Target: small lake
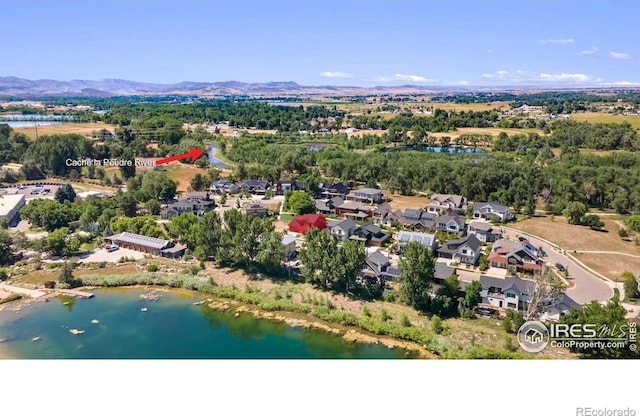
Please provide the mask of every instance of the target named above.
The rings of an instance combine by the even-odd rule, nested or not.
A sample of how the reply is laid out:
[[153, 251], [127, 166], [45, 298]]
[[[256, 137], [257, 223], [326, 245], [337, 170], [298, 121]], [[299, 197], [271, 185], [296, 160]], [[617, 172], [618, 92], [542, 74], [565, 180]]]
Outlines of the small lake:
[[4, 115], [0, 114], [0, 124], [7, 124], [12, 128], [41, 126], [58, 125], [68, 123], [72, 123], [73, 121], [72, 117], [68, 116], [37, 114], [8, 114]]
[[400, 151], [406, 150], [409, 151], [416, 150], [420, 150], [424, 152], [441, 153], [452, 153], [450, 154], [459, 153], [479, 154], [483, 152], [476, 148], [465, 148], [451, 147], [429, 146], [425, 146], [417, 148], [411, 146], [409, 147], [397, 149]]
[[22, 307], [20, 311], [13, 311], [16, 304], [3, 305], [5, 309], [0, 314], [0, 349], [10, 356], [18, 358], [43, 359], [77, 358], [84, 359], [223, 359], [234, 358], [243, 359], [308, 358], [385, 359], [414, 357], [401, 349], [392, 349], [376, 344], [362, 344], [346, 342], [339, 336], [316, 330], [290, 327], [280, 322], [256, 319], [251, 314], [241, 314], [236, 317], [230, 312], [214, 310], [205, 305], [195, 305], [201, 298], [197, 293], [182, 291], [159, 291], [160, 297], [157, 301], [141, 299], [140, 295], [147, 291], [141, 289], [97, 289], [94, 299], [54, 298]]
[[217, 145], [211, 143], [208, 147], [208, 157], [209, 163], [221, 169], [229, 169], [230, 167], [229, 165], [221, 160], [216, 158], [215, 155], [218, 149]]

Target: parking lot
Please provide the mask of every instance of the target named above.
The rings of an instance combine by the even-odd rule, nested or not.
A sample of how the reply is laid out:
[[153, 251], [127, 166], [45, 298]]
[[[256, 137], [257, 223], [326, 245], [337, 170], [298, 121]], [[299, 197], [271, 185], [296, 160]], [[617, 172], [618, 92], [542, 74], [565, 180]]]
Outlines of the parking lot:
[[41, 182], [43, 183], [38, 183], [26, 185], [18, 185], [4, 188], [0, 188], [0, 194], [21, 194], [25, 195], [25, 200], [29, 201], [29, 200], [33, 199], [46, 198], [53, 199], [57, 190], [62, 184], [57, 183]]

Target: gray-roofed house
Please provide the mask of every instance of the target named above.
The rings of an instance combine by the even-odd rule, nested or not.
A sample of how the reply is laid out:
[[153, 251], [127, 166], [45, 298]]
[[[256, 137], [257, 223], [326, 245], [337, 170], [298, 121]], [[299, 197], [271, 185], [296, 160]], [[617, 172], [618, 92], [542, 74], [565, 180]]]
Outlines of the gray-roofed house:
[[475, 265], [480, 257], [481, 251], [481, 242], [473, 234], [464, 238], [445, 242], [438, 250], [438, 257], [443, 258], [450, 259], [457, 263], [469, 265]]
[[475, 234], [477, 238], [482, 242], [488, 243], [492, 243], [502, 238], [502, 232], [500, 227], [484, 221], [473, 221], [468, 224], [467, 234]]
[[[500, 308], [512, 308], [523, 312], [527, 311], [529, 304], [535, 293], [535, 284], [534, 280], [522, 279], [516, 276], [504, 278], [498, 278], [482, 275], [480, 281], [482, 288], [481, 294], [482, 298], [482, 303], [488, 304]], [[555, 308], [561, 305], [564, 300], [564, 293], [559, 293], [547, 297], [542, 302], [543, 310]]]
[[357, 226], [356, 222], [351, 219], [346, 219], [332, 226], [330, 230], [332, 234], [336, 235], [339, 241], [343, 242], [350, 238]]
[[245, 215], [249, 215], [259, 217], [264, 217], [268, 215], [268, 209], [266, 206], [259, 204], [249, 204], [244, 206], [242, 210]]
[[315, 201], [316, 207], [316, 212], [327, 215], [336, 215], [336, 206], [340, 206], [345, 202], [341, 197], [333, 196], [335, 197], [325, 199], [317, 200]]
[[344, 198], [350, 192], [347, 186], [340, 182], [332, 184], [319, 183], [319, 189], [320, 195], [326, 198], [329, 198], [334, 196], [338, 196]]
[[214, 202], [210, 200], [204, 200], [186, 199], [186, 198], [170, 202], [167, 207], [160, 212], [161, 219], [167, 219], [185, 212], [199, 216], [203, 215], [214, 207]]
[[120, 247], [160, 256], [174, 258], [182, 256], [186, 250], [186, 246], [180, 245], [167, 240], [132, 233], [126, 232], [121, 233], [104, 238], [106, 239], [104, 240]]
[[237, 185], [242, 192], [248, 192], [252, 194], [261, 195], [265, 195], [269, 187], [268, 181], [252, 179], [248, 179], [237, 184]]
[[457, 271], [456, 268], [437, 262], [436, 261], [434, 269], [434, 276], [433, 283], [439, 285], [443, 285], [445, 280], [452, 275], [457, 275]]
[[382, 229], [376, 225], [370, 222], [366, 222], [355, 229], [351, 235], [350, 239], [361, 241], [367, 245], [376, 246], [382, 246], [390, 239], [390, 235], [382, 231]]
[[463, 196], [448, 194], [433, 194], [431, 200], [427, 207], [427, 212], [437, 214], [444, 212], [448, 214], [466, 214], [467, 210], [467, 200]]
[[346, 196], [346, 199], [356, 201], [372, 204], [378, 204], [383, 202], [384, 198], [381, 189], [371, 188], [362, 188], [352, 192]]
[[391, 206], [388, 202], [384, 202], [374, 209], [372, 213], [372, 216], [376, 222], [380, 222], [381, 219], [386, 215], [392, 212], [393, 212], [393, 208]]
[[209, 190], [214, 193], [220, 195], [224, 193], [229, 194], [235, 194], [239, 192], [238, 186], [231, 182], [227, 180], [222, 179], [214, 182], [210, 185]]
[[275, 190], [275, 195], [284, 195], [289, 192], [301, 190], [304, 190], [304, 186], [301, 182], [292, 180], [279, 180], [274, 184]]
[[436, 221], [436, 215], [428, 213], [422, 209], [416, 209], [406, 208], [403, 214], [403, 217], [401, 222], [404, 226], [413, 228], [415, 230], [431, 231], [435, 229]]
[[508, 207], [495, 201], [491, 202], [475, 202], [473, 209], [473, 218], [483, 218], [491, 220], [492, 219], [499, 221], [509, 221], [514, 218], [511, 212]]
[[383, 285], [388, 281], [392, 281], [396, 279], [400, 276], [400, 270], [397, 266], [392, 266], [388, 256], [379, 251], [376, 251], [368, 256], [365, 261], [361, 270], [358, 275], [358, 279], [361, 283], [366, 282], [377, 285]]
[[437, 218], [436, 222], [435, 231], [442, 231], [448, 234], [453, 234], [459, 237], [463, 236], [465, 231], [466, 225], [465, 219], [457, 215], [444, 215]]
[[430, 248], [432, 253], [436, 253], [438, 249], [438, 241], [435, 234], [427, 233], [414, 232], [404, 231], [400, 231], [397, 236], [398, 244], [400, 252], [404, 246], [410, 242], [417, 242]]
[[195, 191], [187, 194], [185, 197], [186, 200], [195, 201], [211, 201], [211, 199], [209, 193], [205, 191]]

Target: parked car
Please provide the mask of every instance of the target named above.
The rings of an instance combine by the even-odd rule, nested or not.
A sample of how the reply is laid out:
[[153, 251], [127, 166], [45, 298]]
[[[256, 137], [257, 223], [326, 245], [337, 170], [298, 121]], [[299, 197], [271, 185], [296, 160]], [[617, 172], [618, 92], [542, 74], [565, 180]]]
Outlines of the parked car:
[[113, 252], [119, 249], [119, 247], [114, 245], [115, 246], [111, 246], [107, 248], [107, 252]]
[[565, 267], [562, 264], [558, 263], [557, 262], [556, 267], [560, 272], [564, 272], [565, 271]]

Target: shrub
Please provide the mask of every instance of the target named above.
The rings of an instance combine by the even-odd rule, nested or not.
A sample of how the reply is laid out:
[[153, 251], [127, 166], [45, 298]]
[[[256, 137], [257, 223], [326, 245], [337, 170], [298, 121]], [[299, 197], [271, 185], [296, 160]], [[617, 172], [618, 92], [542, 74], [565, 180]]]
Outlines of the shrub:
[[386, 309], [382, 308], [381, 307], [380, 314], [380, 320], [383, 322], [385, 322], [392, 319], [392, 316], [388, 313]]
[[444, 330], [444, 326], [440, 317], [436, 315], [433, 315], [431, 319], [431, 326], [433, 331], [437, 334], [441, 334]]
[[370, 310], [365, 304], [362, 308], [363, 315], [366, 317], [371, 317], [372, 315]]
[[407, 315], [403, 313], [401, 316], [400, 321], [401, 325], [405, 327], [410, 327], [411, 325], [411, 323]]
[[147, 267], [147, 271], [150, 272], [157, 272], [158, 270], [158, 266], [155, 264], [149, 264]]
[[0, 304], [6, 303], [17, 300], [22, 299], [23, 296], [20, 294], [14, 293], [5, 298], [1, 300], [0, 299]]

